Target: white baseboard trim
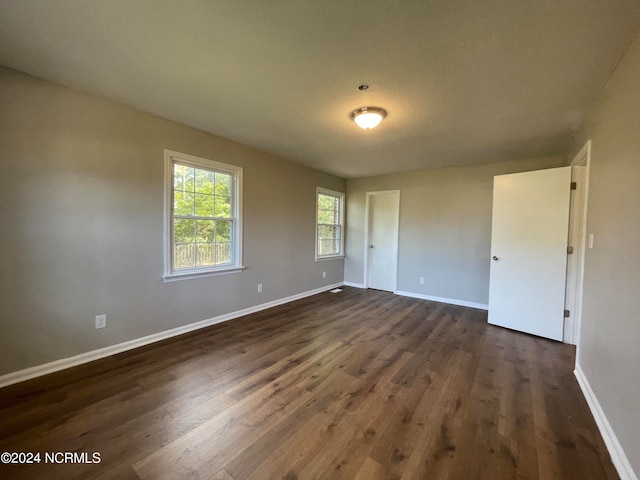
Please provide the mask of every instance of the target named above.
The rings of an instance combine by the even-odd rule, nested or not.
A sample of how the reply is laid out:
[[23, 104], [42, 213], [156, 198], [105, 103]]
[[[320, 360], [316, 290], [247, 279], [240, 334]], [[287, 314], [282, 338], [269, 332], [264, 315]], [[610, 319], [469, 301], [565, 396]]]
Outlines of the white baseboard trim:
[[230, 320], [320, 293], [342, 286], [343, 282], [340, 282], [265, 303], [214, 317], [193, 323], [132, 340], [76, 355], [0, 376], [0, 388], [34, 378], [110, 356], [163, 340]]
[[488, 305], [472, 302], [447, 298], [431, 296], [412, 292], [402, 291], [395, 291], [394, 293], [398, 295], [415, 298], [450, 304], [454, 305], [474, 308], [484, 310], [488, 310]]
[[345, 282], [347, 281], [343, 282], [343, 285], [346, 286], [363, 289], [365, 288], [364, 284], [351, 282]]
[[618, 441], [616, 436], [596, 396], [591, 387], [589, 382], [579, 364], [576, 364], [574, 374], [583, 393], [609, 452], [613, 463], [621, 479], [622, 480], [639, 480], [632, 468], [622, 447]]

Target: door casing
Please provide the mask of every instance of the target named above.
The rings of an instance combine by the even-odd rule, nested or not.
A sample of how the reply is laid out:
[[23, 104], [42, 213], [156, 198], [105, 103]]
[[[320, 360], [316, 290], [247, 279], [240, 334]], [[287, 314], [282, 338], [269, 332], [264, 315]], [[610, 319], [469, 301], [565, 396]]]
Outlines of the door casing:
[[591, 150], [591, 140], [588, 140], [572, 161], [571, 165], [573, 169], [582, 169], [581, 174], [571, 181], [577, 180], [577, 186], [572, 199], [570, 218], [570, 230], [573, 234], [572, 240], [574, 251], [568, 262], [567, 275], [567, 284], [566, 309], [570, 311], [569, 317], [565, 319], [564, 342], [578, 346], [576, 356], [579, 360], [579, 341], [582, 313], [585, 259], [587, 246], [587, 221], [589, 190], [589, 177]]

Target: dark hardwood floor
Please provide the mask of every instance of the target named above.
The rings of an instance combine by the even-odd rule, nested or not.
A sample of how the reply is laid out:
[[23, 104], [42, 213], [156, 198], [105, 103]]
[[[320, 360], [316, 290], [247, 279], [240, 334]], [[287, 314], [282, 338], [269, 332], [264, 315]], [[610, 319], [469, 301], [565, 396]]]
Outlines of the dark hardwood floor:
[[[213, 480], [328, 479], [577, 479], [618, 479], [590, 412], [573, 375], [574, 347], [490, 326], [483, 311], [396, 296], [385, 292], [347, 288], [340, 294], [324, 293], [159, 343], [0, 390], [0, 452], [40, 452], [43, 457], [38, 465], [0, 465], [0, 479], [209, 479]], [[44, 464], [44, 452], [100, 453], [100, 463]]]

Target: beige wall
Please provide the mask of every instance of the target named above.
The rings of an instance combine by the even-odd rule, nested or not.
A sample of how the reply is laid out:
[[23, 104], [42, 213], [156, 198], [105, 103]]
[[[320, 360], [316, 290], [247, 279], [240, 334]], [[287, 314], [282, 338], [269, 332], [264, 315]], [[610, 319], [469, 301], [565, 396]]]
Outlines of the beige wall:
[[[400, 189], [400, 217], [397, 290], [436, 297], [482, 304], [488, 304], [493, 179], [495, 175], [563, 166], [562, 156], [534, 159], [505, 162], [479, 166], [444, 168], [358, 179], [348, 179], [347, 184], [347, 257], [345, 261], [345, 281], [363, 284], [364, 235], [366, 191]], [[425, 285], [419, 285], [419, 277], [425, 277]]]
[[587, 139], [592, 139], [589, 205], [587, 230], [594, 234], [594, 248], [586, 250], [583, 316], [578, 353], [578, 361], [619, 441], [636, 475], [640, 477], [640, 219], [640, 39], [638, 37], [606, 86], [601, 97], [576, 137], [569, 159], [580, 149]]
[[[0, 374], [17, 370], [129, 340], [343, 281], [343, 260], [314, 262], [315, 193], [317, 185], [344, 192], [345, 182], [339, 178], [303, 167], [221, 138], [8, 70], [0, 67], [0, 250], [3, 256], [0, 271]], [[244, 272], [163, 284], [163, 153], [165, 148], [244, 167]], [[94, 330], [94, 315], [107, 313], [107, 329]], [[256, 294], [257, 283], [264, 283], [264, 293]]]

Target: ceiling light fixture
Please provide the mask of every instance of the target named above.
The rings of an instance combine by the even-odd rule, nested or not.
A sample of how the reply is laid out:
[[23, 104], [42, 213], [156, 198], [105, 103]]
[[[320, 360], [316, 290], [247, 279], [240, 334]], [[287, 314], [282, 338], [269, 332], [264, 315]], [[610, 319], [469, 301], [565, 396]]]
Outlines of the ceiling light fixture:
[[387, 113], [385, 110], [379, 107], [362, 107], [352, 112], [350, 116], [358, 126], [364, 129], [370, 129], [374, 128], [386, 117]]

